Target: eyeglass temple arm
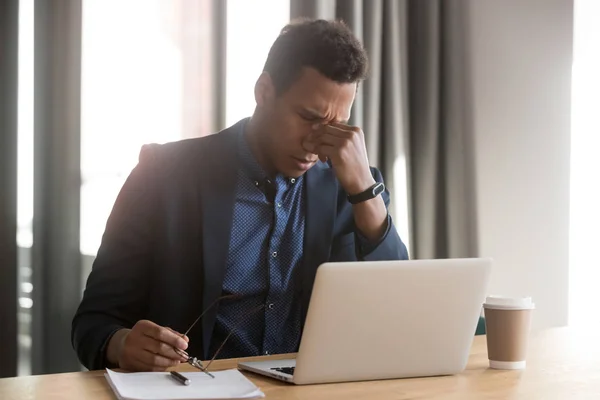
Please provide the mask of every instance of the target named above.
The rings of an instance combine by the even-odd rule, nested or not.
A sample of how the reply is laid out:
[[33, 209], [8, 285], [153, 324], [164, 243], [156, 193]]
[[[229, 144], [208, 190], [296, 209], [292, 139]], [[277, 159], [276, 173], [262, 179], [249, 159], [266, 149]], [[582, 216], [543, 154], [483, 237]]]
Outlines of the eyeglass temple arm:
[[[191, 325], [181, 336], [182, 337], [186, 336], [199, 320], [211, 309], [222, 300], [227, 299], [232, 299], [237, 298], [242, 296], [235, 294], [218, 297], [215, 301], [209, 305]], [[203, 366], [201, 361], [194, 357], [187, 356], [187, 358], [186, 362], [204, 372], [213, 378], [215, 377], [207, 371]], [[182, 357], [186, 357], [186, 355], [177, 348], [173, 347], [176, 353], [182, 356]]]
[[199, 320], [210, 310], [218, 303], [222, 300], [227, 299], [239, 297], [241, 296], [237, 295], [233, 294], [234, 295], [227, 295], [219, 297], [210, 304], [191, 325], [182, 335], [182, 337], [187, 335]]
[[237, 329], [240, 325], [243, 322], [250, 316], [264, 308], [264, 305], [260, 305], [248, 313], [245, 318], [240, 319], [230, 331], [229, 333], [218, 348], [213, 356], [206, 366], [203, 368], [206, 370], [209, 368], [212, 363], [216, 358], [228, 340], [231, 336]]

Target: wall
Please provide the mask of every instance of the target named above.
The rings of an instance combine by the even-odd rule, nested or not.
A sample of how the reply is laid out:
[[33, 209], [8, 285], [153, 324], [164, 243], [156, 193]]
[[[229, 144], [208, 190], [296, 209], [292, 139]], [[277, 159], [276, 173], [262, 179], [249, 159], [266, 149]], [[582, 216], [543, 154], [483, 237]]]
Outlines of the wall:
[[479, 249], [481, 255], [494, 257], [496, 262], [490, 289], [491, 294], [532, 295], [537, 306], [534, 327], [560, 326], [567, 323], [568, 297], [568, 272], [570, 105], [573, 0], [469, 0], [470, 60], [476, 159]]

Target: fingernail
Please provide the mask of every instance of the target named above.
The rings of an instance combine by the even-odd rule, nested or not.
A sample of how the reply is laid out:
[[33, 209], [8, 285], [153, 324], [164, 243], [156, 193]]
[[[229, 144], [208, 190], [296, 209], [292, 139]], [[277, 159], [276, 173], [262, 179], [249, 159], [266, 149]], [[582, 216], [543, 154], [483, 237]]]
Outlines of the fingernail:
[[176, 348], [174, 348], [175, 353], [180, 356], [183, 357], [184, 357], [188, 354], [186, 352], [180, 349]]

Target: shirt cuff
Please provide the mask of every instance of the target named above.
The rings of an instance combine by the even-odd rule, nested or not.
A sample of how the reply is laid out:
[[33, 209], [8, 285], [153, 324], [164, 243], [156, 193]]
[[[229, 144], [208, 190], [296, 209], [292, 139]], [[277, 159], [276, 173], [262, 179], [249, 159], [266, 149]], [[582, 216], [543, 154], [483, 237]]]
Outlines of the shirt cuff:
[[356, 251], [359, 260], [367, 256], [375, 250], [385, 239], [390, 231], [391, 227], [391, 217], [388, 213], [386, 220], [386, 228], [384, 232], [381, 237], [375, 240], [370, 240], [364, 236], [357, 230], [355, 231], [356, 243]]

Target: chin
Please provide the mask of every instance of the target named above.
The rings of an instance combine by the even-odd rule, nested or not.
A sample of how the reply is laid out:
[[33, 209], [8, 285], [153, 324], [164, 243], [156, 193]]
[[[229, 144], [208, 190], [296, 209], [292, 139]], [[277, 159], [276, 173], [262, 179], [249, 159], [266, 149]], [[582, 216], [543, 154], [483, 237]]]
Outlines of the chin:
[[305, 174], [308, 170], [314, 166], [314, 164], [307, 168], [299, 168], [287, 166], [284, 168], [280, 169], [281, 173], [285, 176], [289, 178], [298, 178]]
[[288, 178], [296, 178], [296, 179], [302, 176], [306, 171], [300, 171], [296, 169], [286, 169], [281, 172], [281, 174], [284, 176]]
[[307, 171], [315, 165], [315, 163], [304, 163], [298, 162], [293, 158], [286, 160], [282, 160], [282, 161], [277, 169], [280, 173], [287, 177], [292, 178], [298, 178], [305, 174]]

